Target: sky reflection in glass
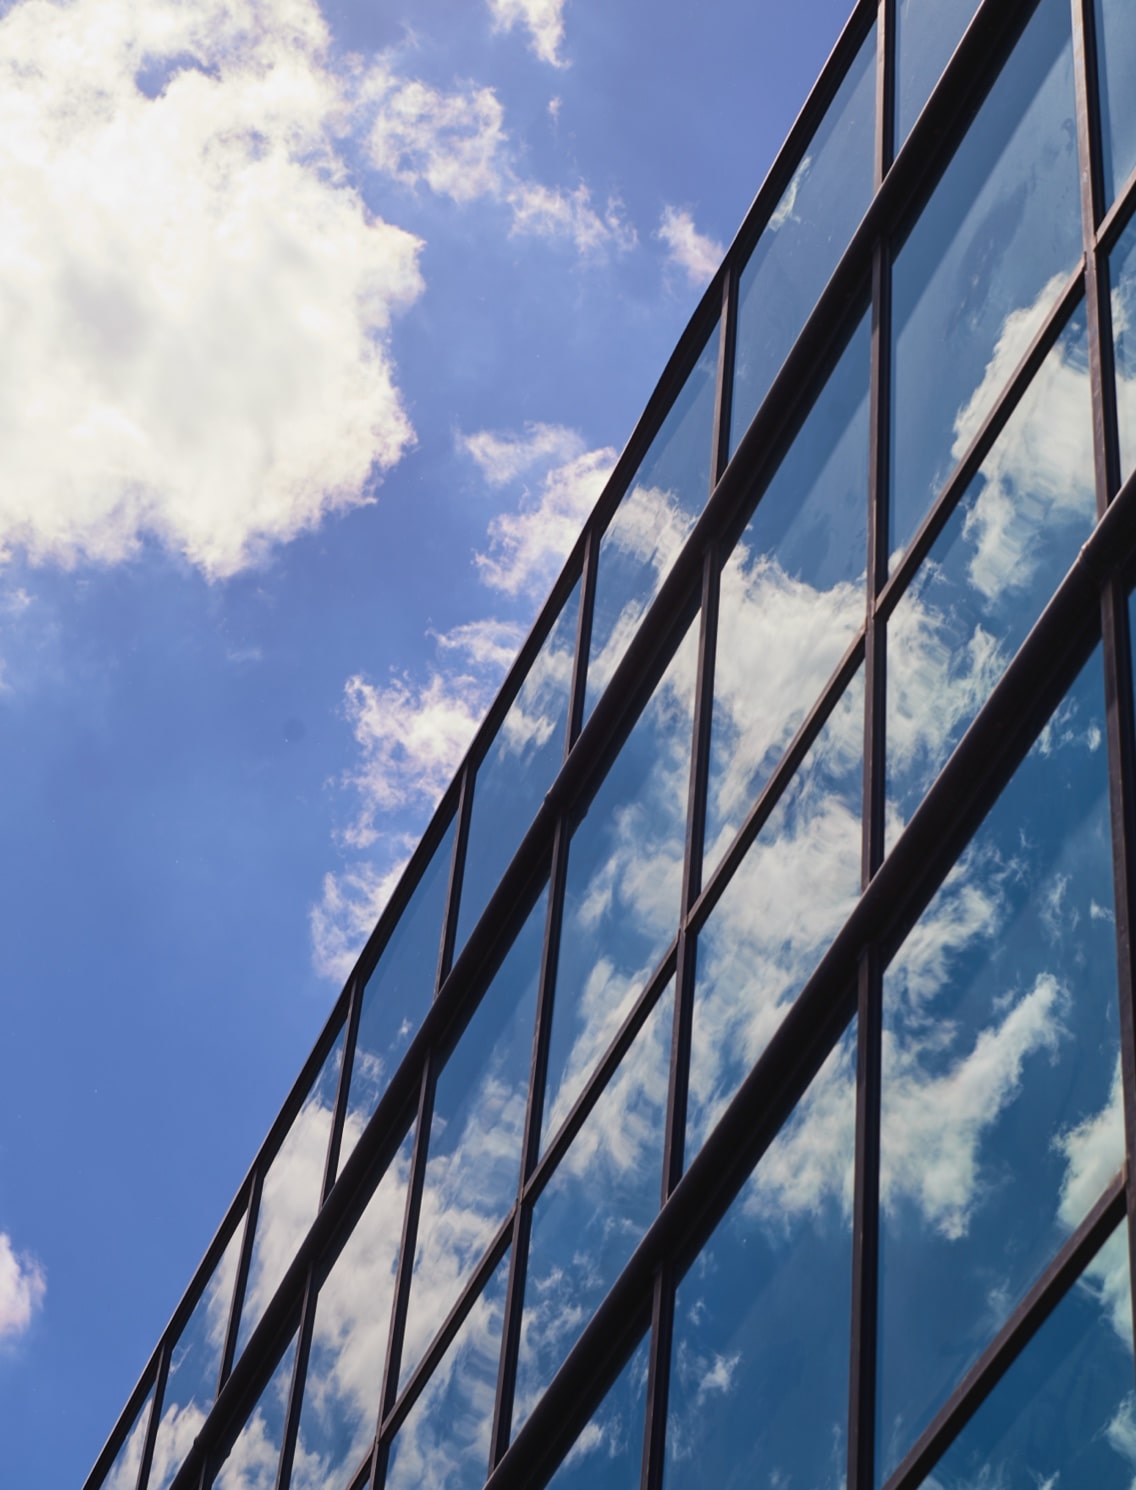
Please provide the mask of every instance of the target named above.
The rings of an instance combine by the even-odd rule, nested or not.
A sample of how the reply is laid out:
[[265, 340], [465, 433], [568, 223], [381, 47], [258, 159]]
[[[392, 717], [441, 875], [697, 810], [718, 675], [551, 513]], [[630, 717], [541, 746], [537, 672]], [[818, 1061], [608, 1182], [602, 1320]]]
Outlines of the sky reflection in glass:
[[978, 0], [899, 0], [896, 10], [896, 151], [901, 147], [978, 7]]
[[724, 1217], [677, 1291], [667, 1433], [665, 1490], [738, 1490], [748, 1487], [842, 1486], [847, 1434], [856, 1058], [856, 1023], [852, 1024]]
[[889, 1473], [1070, 1231], [1081, 1221], [1123, 1160], [1117, 1024], [1116, 949], [1102, 670], [1097, 650], [884, 976], [879, 1469]]
[[1129, 0], [1094, 0], [1098, 59], [1098, 74], [1101, 97], [1101, 125], [1105, 196], [1105, 207], [1110, 206], [1136, 166], [1136, 96], [1133, 91], [1133, 78], [1136, 74], [1136, 9]]
[[438, 1078], [408, 1312], [401, 1379], [404, 1383], [456, 1300], [467, 1275], [479, 1261], [517, 1196], [548, 892], [539, 897], [524, 926]]
[[513, 1420], [514, 1435], [557, 1371], [660, 1208], [662, 1156], [674, 1003], [672, 979], [534, 1206]]
[[1069, 1294], [1064, 1298], [924, 1483], [931, 1490], [969, 1490], [987, 1486], [1001, 1490], [1070, 1490], [1081, 1485], [1098, 1490], [1130, 1490], [1136, 1471], [1136, 1395], [1133, 1391], [1132, 1327], [1127, 1257], [1127, 1226], [1123, 1222]]
[[414, 1135], [411, 1128], [319, 1291], [301, 1412], [292, 1482], [293, 1490], [343, 1490], [375, 1434], [402, 1231]]
[[699, 933], [693, 1017], [686, 1157], [689, 1163], [771, 1038], [815, 966], [855, 904], [860, 889], [862, 773], [864, 702], [862, 669], [851, 682]]
[[1112, 317], [1115, 353], [1115, 370], [1121, 468], [1122, 479], [1127, 479], [1136, 467], [1136, 219], [1128, 226], [1111, 254], [1109, 266], [1112, 289]]
[[212, 1483], [215, 1490], [275, 1490], [286, 1413], [297, 1344], [293, 1338], [264, 1390], [260, 1399], [241, 1431]]
[[153, 1399], [152, 1390], [140, 1409], [137, 1417], [102, 1483], [101, 1490], [136, 1490]]
[[586, 718], [614, 672], [707, 501], [710, 490], [714, 409], [720, 332], [716, 325], [696, 366], [688, 378], [600, 541], [585, 703]]
[[704, 866], [707, 873], [719, 860], [771, 772], [864, 621], [867, 518], [869, 332], [866, 320], [859, 326], [781, 464], [722, 572], [718, 631]]
[[734, 382], [730, 423], [730, 453], [734, 453], [863, 217], [872, 196], [875, 104], [876, 29], [873, 25], [747, 262], [740, 276]]
[[897, 258], [893, 274], [894, 327], [891, 544], [894, 556], [905, 547], [962, 453], [969, 432], [979, 427], [1082, 254], [1069, 0], [1042, 0]]
[[645, 1340], [635, 1351], [549, 1482], [549, 1490], [638, 1490], [641, 1469], [648, 1368], [648, 1349]]
[[555, 1132], [678, 930], [698, 634], [698, 623], [692, 625], [570, 842], [561, 941], [554, 1001], [542, 1143]]
[[[1082, 306], [1051, 351], [887, 624], [887, 842], [890, 848], [1064, 576], [1094, 524], [1096, 511], [1086, 321]], [[961, 430], [959, 446], [969, 445], [972, 431]]]

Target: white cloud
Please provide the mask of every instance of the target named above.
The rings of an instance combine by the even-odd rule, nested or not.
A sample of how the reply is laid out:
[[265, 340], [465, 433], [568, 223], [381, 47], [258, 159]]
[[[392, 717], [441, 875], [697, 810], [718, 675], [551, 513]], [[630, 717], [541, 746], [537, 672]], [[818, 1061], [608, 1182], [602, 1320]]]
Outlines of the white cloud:
[[26, 1253], [16, 1253], [9, 1235], [0, 1231], [0, 1342], [17, 1338], [27, 1331], [46, 1294], [46, 1275], [42, 1266], [35, 1258]]
[[537, 57], [555, 67], [561, 68], [568, 65], [560, 54], [564, 39], [564, 24], [563, 15], [565, 0], [487, 0], [497, 30], [510, 31], [519, 24], [529, 31], [530, 45]]
[[310, 916], [314, 968], [321, 975], [339, 983], [345, 980], [401, 877], [414, 845], [413, 837], [393, 833], [382, 835], [386, 861], [382, 866], [363, 861], [353, 864], [339, 873], [326, 873], [320, 900], [313, 906]]
[[551, 462], [562, 465], [578, 459], [584, 452], [584, 442], [579, 433], [565, 426], [529, 422], [522, 433], [483, 431], [458, 437], [458, 448], [471, 456], [489, 486], [497, 488], [506, 485], [540, 465]]
[[417, 238], [371, 215], [342, 177], [336, 147], [351, 124], [353, 101], [329, 66], [327, 28], [314, 0], [193, 0], [75, 0], [68, 5], [22, 0], [0, 18], [0, 164], [6, 184], [0, 208], [0, 317], [5, 341], [0, 422], [0, 551], [24, 550], [33, 562], [117, 562], [155, 540], [213, 577], [230, 575], [327, 515], [368, 500], [374, 474], [394, 466], [413, 439], [385, 339], [392, 317], [421, 294]]
[[682, 270], [693, 285], [701, 288], [713, 276], [722, 260], [725, 251], [722, 245], [697, 231], [689, 211], [665, 205], [657, 235], [668, 249], [668, 260]]

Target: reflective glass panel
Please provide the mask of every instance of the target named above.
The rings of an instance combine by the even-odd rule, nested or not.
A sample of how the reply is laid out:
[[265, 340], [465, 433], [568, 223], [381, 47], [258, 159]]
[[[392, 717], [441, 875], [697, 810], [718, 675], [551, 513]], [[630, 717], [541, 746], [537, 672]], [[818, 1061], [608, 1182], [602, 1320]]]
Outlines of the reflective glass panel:
[[565, 1118], [597, 1060], [605, 1050], [678, 930], [698, 634], [697, 622], [692, 625], [573, 837], [569, 848], [561, 940], [552, 1021], [543, 1131], [546, 1140]]
[[1132, 81], [1136, 73], [1136, 10], [1129, 0], [1094, 0], [1101, 102], [1102, 147], [1106, 206], [1111, 204], [1136, 166], [1136, 102]]
[[662, 1157], [673, 1017], [673, 980], [660, 998], [534, 1206], [513, 1419], [514, 1434], [528, 1416], [617, 1277], [660, 1208]]
[[150, 1490], [166, 1490], [197, 1436], [214, 1401], [244, 1229], [244, 1221], [239, 1221], [214, 1271], [172, 1351], [156, 1438], [149, 1483]]
[[476, 773], [461, 894], [455, 952], [460, 951], [532, 821], [560, 767], [565, 749], [578, 613], [579, 588], [577, 584], [544, 643]]
[[667, 1429], [665, 1490], [739, 1490], [744, 1487], [842, 1486], [846, 1456], [855, 1120], [856, 1040], [853, 1023], [726, 1214], [677, 1291]]
[[705, 853], [707, 873], [718, 860], [864, 620], [866, 603], [869, 335], [864, 321], [854, 335], [759, 504], [721, 576]]
[[706, 503], [710, 489], [714, 407], [720, 330], [716, 327], [602, 537], [599, 553], [585, 704], [585, 718], [610, 679]]
[[258, 1403], [237, 1438], [213, 1481], [214, 1490], [275, 1490], [295, 1355], [295, 1342], [293, 1338], [266, 1387]]
[[887, 840], [890, 848], [1071, 565], [1095, 520], [1094, 460], [1086, 326], [1083, 309], [1078, 311], [1039, 371], [887, 624]]
[[686, 1156], [693, 1157], [790, 1008], [813, 969], [854, 906], [860, 892], [862, 771], [864, 698], [862, 669], [848, 687], [699, 933], [693, 1017]]
[[454, 824], [450, 822], [365, 987], [353, 1062], [339, 1166], [344, 1165], [434, 997], [453, 848]]
[[645, 1340], [633, 1354], [549, 1482], [549, 1490], [637, 1490], [640, 1483], [648, 1370], [648, 1346]]
[[1122, 478], [1127, 479], [1136, 467], [1136, 219], [1127, 228], [1112, 253], [1110, 260], [1112, 316], [1115, 353], [1115, 370]]
[[1112, 868], [1102, 672], [1098, 649], [885, 973], [882, 1092], [879, 1461], [883, 1475], [891, 1471], [1070, 1231], [1079, 1223], [1123, 1160]]
[[414, 1136], [412, 1128], [376, 1189], [319, 1292], [300, 1418], [291, 1490], [344, 1490], [376, 1431]]
[[967, 1490], [979, 1486], [1010, 1490], [1056, 1490], [1082, 1486], [1100, 1490], [1130, 1490], [1136, 1470], [1136, 1395], [1133, 1391], [1132, 1331], [1126, 1229], [1123, 1222], [1077, 1284], [1064, 1298], [957, 1439], [925, 1484], [938, 1490]]
[[874, 173], [876, 31], [873, 25], [740, 275], [736, 351], [730, 430], [730, 455], [735, 451], [849, 243], [872, 197]]
[[539, 897], [522, 930], [437, 1079], [403, 1356], [402, 1377], [404, 1383], [459, 1295], [462, 1284], [482, 1256], [517, 1196], [547, 904], [547, 892]]
[[258, 1322], [318, 1212], [345, 1039], [341, 1032], [265, 1175], [256, 1222], [256, 1229], [238, 1335], [238, 1354]]
[[901, 147], [978, 7], [977, 0], [899, 0], [896, 10], [896, 151]]
[[147, 1397], [102, 1484], [101, 1490], [136, 1490], [153, 1399], [153, 1391]]
[[959, 457], [963, 432], [979, 427], [1082, 254], [1069, 2], [1042, 0], [897, 257], [893, 275], [894, 326], [891, 547], [904, 549]]
[[478, 1490], [486, 1479], [510, 1258], [507, 1252], [481, 1296], [477, 1299], [393, 1441], [386, 1481], [387, 1490]]

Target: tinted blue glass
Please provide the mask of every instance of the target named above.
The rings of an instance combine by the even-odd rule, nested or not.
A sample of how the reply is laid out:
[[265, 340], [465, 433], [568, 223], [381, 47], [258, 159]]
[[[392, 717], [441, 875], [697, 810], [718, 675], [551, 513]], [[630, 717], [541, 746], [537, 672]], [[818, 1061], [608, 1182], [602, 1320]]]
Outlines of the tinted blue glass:
[[295, 1338], [287, 1349], [212, 1483], [216, 1490], [275, 1490], [280, 1452], [295, 1356]]
[[540, 895], [521, 932], [441, 1072], [437, 1082], [403, 1354], [402, 1381], [406, 1380], [457, 1298], [466, 1277], [480, 1259], [517, 1196], [547, 902], [547, 893]]
[[1136, 10], [1128, 0], [1094, 0], [1098, 49], [1098, 72], [1101, 100], [1102, 146], [1106, 203], [1111, 204], [1136, 166], [1136, 109], [1132, 81], [1136, 73]]
[[136, 1490], [137, 1483], [153, 1399], [152, 1391], [139, 1412], [106, 1476], [99, 1490]]
[[872, 27], [741, 274], [737, 323], [737, 342], [730, 428], [730, 453], [735, 451], [840, 259], [872, 198], [874, 174], [876, 31]]
[[634, 1353], [550, 1481], [548, 1490], [636, 1490], [640, 1483], [645, 1405], [648, 1375], [648, 1349], [645, 1341]]
[[[1086, 325], [1081, 309], [1042, 366], [888, 623], [887, 729], [888, 841], [890, 848], [1064, 576], [1095, 521], [1094, 465]], [[964, 429], [960, 443], [969, 443], [970, 433]]]
[[1078, 1224], [1122, 1163], [1124, 1150], [1118, 1065], [1116, 950], [1102, 672], [1099, 654], [1089, 662], [886, 973], [884, 990], [879, 1448], [880, 1470], [890, 1472], [1069, 1232]]
[[682, 389], [603, 536], [599, 552], [584, 714], [591, 710], [623, 656], [642, 619], [666, 577], [709, 496], [719, 332], [716, 325], [699, 360]]
[[365, 987], [353, 1063], [339, 1164], [342, 1168], [434, 997], [453, 846], [454, 824], [450, 822]]
[[456, 951], [460, 951], [532, 821], [561, 764], [565, 747], [578, 613], [579, 585], [573, 590], [524, 681], [476, 775], [459, 912]]
[[858, 672], [737, 870], [699, 935], [693, 1018], [686, 1155], [692, 1158], [765, 1047], [859, 897], [861, 853], [862, 749], [864, 721], [863, 679]]
[[900, 0], [896, 10], [896, 150], [901, 147], [978, 7], [977, 0]]
[[1110, 257], [1110, 276], [1112, 288], [1112, 316], [1115, 352], [1115, 370], [1122, 476], [1125, 480], [1136, 467], [1136, 219], [1125, 231]]
[[496, 1391], [503, 1317], [510, 1259], [507, 1253], [474, 1305], [393, 1441], [386, 1481], [387, 1490], [478, 1490], [487, 1476], [491, 1428]]
[[344, 1490], [376, 1431], [377, 1420], [414, 1137], [413, 1127], [381, 1180], [318, 1293], [291, 1486], [293, 1490]]
[[904, 548], [959, 457], [961, 431], [974, 428], [998, 397], [1007, 377], [1047, 313], [1082, 253], [1069, 2], [1042, 0], [896, 260], [893, 279], [892, 549]]
[[839, 1486], [843, 1484], [848, 1396], [856, 1051], [854, 1024], [830, 1057], [724, 1218], [677, 1291], [667, 1434], [665, 1490], [740, 1490], [744, 1487]]
[[1067, 1295], [957, 1439], [925, 1484], [939, 1490], [969, 1490], [975, 1486], [997, 1486], [999, 1490], [1054, 1490], [1080, 1486], [1101, 1490], [1130, 1490], [1136, 1470], [1136, 1396], [1133, 1392], [1132, 1333], [1126, 1227], [1123, 1223], [1081, 1279]]
[[663, 1143], [673, 1017], [673, 984], [664, 992], [534, 1206], [513, 1420], [514, 1433], [523, 1423], [610, 1288], [660, 1208]]
[[677, 931], [684, 845], [698, 626], [691, 627], [572, 839], [569, 849], [562, 932], [553, 1011], [543, 1131], [546, 1140], [559, 1125]]
[[867, 520], [869, 333], [866, 321], [856, 331], [764, 495], [721, 575], [705, 855], [707, 873], [718, 860], [864, 620]]

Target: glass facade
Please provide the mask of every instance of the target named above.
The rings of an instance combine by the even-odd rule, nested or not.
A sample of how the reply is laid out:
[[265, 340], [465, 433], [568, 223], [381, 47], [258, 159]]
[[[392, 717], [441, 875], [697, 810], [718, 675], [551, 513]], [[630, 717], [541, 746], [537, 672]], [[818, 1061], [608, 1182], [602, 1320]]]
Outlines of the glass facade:
[[87, 1490], [305, 1490], [779, 1487], [891, 1490], [1131, 1485], [1136, 1469], [1131, 1214], [1136, 1198], [1136, 950], [1136, 678], [1136, 394], [1136, 28], [1129, 0], [860, 0], [791, 137], [685, 334], [608, 488], [85, 1485]]

